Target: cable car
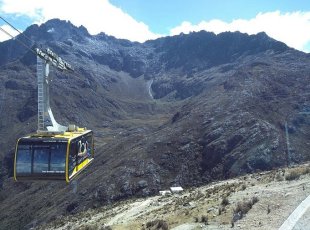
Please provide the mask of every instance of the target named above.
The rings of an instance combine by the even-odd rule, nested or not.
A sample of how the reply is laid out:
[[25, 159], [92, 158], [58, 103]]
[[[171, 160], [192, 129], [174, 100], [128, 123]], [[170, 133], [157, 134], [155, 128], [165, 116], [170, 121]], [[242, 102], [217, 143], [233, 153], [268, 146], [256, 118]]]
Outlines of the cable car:
[[14, 167], [14, 177], [15, 181], [28, 180], [58, 180], [65, 181], [68, 183], [73, 180], [76, 176], [92, 162], [94, 158], [94, 147], [93, 132], [82, 128], [78, 128], [77, 131], [58, 133], [49, 133], [41, 134], [37, 133], [21, 138], [17, 141], [15, 154]]
[[14, 177], [15, 181], [26, 180], [59, 180], [69, 182], [73, 180], [76, 176], [92, 162], [94, 158], [94, 147], [93, 132], [84, 128], [80, 128], [74, 125], [65, 126], [58, 124], [54, 117], [50, 106], [49, 83], [49, 66], [51, 64], [62, 71], [66, 70], [73, 72], [73, 68], [56, 54], [49, 49], [43, 50], [36, 47], [35, 51], [37, 55], [37, 74], [38, 96], [38, 126], [37, 133], [18, 139], [16, 146], [14, 162]]
[[[36, 69], [37, 75], [38, 97], [38, 126], [37, 133], [18, 139], [15, 152], [14, 169], [14, 177], [15, 181], [20, 180], [35, 180], [39, 179], [46, 180], [64, 180], [68, 183], [94, 160], [94, 148], [93, 133], [91, 130], [81, 129], [74, 125], [65, 126], [58, 124], [53, 115], [50, 105], [49, 83], [50, 85], [49, 66], [51, 65], [62, 71], [74, 72], [74, 68], [50, 49], [43, 49], [42, 47], [33, 49], [20, 40], [16, 39], [21, 44], [27, 48], [37, 56], [37, 64]], [[20, 32], [12, 25], [0, 16], [1, 19], [31, 42], [36, 43], [24, 34]], [[10, 36], [15, 40], [15, 37], [6, 32]]]

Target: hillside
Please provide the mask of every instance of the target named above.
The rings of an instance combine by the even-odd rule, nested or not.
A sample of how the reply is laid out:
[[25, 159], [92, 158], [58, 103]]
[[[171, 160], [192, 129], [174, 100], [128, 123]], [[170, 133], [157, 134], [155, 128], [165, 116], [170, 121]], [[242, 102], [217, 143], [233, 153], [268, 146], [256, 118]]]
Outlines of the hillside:
[[101, 34], [92, 37], [84, 27], [75, 27], [71, 23], [54, 19], [40, 26], [32, 25], [24, 33], [36, 43], [24, 40], [30, 46], [39, 45], [48, 46], [74, 67], [75, 72], [67, 74], [52, 69], [51, 102], [56, 119], [62, 124], [74, 123], [94, 130], [96, 145], [96, 161], [77, 180], [78, 192], [72, 196], [72, 186], [54, 182], [33, 182], [13, 183], [12, 170], [14, 148], [16, 138], [36, 130], [36, 97], [35, 56], [13, 40], [0, 43], [0, 78], [2, 83], [0, 87], [0, 142], [3, 147], [0, 156], [1, 173], [0, 178], [0, 204], [2, 208], [0, 215], [0, 229], [27, 229], [34, 224], [98, 207], [133, 197], [143, 197], [157, 194], [159, 190], [175, 185], [180, 185], [186, 188], [205, 185], [214, 181], [226, 179], [246, 174], [309, 161], [310, 135], [309, 105], [310, 79], [310, 55], [290, 48], [262, 33], [250, 36], [242, 33], [224, 33], [217, 35], [203, 31], [189, 34], [163, 38], [143, 43], [135, 43]]
[[[263, 229], [277, 230], [300, 203], [309, 195], [310, 189], [309, 185], [310, 175], [309, 164], [305, 164], [300, 166], [292, 168], [282, 168], [278, 170], [267, 171], [263, 173], [249, 174], [232, 179], [212, 183], [208, 185], [195, 188], [189, 188], [179, 194], [174, 194], [162, 196], [158, 195], [147, 198], [143, 198], [118, 202], [100, 208], [88, 210], [72, 216], [58, 218], [52, 222], [44, 224], [41, 226], [34, 226], [34, 229], [94, 229], [113, 229], [117, 230], [128, 229], [171, 229], [175, 230], [208, 229], [233, 229], [253, 229]], [[306, 229], [307, 225], [304, 225], [302, 218], [294, 229]], [[304, 219], [309, 219], [306, 213]]]

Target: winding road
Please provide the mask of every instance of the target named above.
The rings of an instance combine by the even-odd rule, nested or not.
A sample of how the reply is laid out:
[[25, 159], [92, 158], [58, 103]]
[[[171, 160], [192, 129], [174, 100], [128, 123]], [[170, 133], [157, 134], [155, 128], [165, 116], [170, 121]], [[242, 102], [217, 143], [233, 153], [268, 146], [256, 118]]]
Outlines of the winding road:
[[310, 229], [310, 194], [306, 199], [302, 201], [299, 205], [291, 214], [281, 226], [279, 229], [280, 230], [305, 230]]

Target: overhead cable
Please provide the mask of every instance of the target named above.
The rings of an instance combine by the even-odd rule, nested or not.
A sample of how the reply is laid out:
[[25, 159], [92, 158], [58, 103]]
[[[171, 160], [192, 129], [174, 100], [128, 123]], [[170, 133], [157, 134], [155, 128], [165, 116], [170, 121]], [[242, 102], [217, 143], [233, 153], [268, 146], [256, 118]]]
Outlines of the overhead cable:
[[4, 29], [0, 27], [0, 30], [10, 37], [14, 40], [16, 41], [27, 49], [31, 51], [32, 52], [37, 55], [37, 53], [30, 47], [24, 43], [8, 32]]
[[17, 31], [17, 32], [23, 36], [29, 41], [33, 43], [35, 43], [35, 42], [23, 33], [20, 31], [14, 26], [6, 20], [1, 16], [0, 17], [1, 19], [12, 28]]

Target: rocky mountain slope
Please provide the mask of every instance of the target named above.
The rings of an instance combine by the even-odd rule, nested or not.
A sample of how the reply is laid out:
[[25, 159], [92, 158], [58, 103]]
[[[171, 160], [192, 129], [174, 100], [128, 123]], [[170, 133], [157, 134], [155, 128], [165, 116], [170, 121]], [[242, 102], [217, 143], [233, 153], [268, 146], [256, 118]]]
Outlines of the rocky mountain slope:
[[46, 221], [87, 209], [102, 206], [115, 201], [135, 196], [149, 196], [172, 185], [180, 185], [185, 187], [202, 185], [220, 179], [228, 178], [259, 170], [268, 170], [276, 167], [298, 163], [309, 160], [310, 134], [309, 106], [310, 78], [310, 56], [290, 48], [262, 33], [250, 36], [242, 33], [224, 33], [217, 35], [203, 31], [196, 33], [163, 38], [143, 43], [135, 43], [101, 34], [92, 37], [84, 27], [75, 27], [71, 23], [54, 19], [40, 26], [32, 25], [24, 33], [30, 40], [20, 35], [19, 39], [31, 46], [49, 47], [76, 68], [73, 74], [52, 70], [52, 107], [57, 120], [62, 124], [74, 123], [94, 130], [96, 141], [96, 161], [77, 179], [78, 191], [72, 195], [73, 184], [69, 186], [54, 182], [36, 182], [14, 183], [12, 179], [12, 162], [15, 142], [17, 138], [36, 129], [36, 83], [35, 70], [36, 56], [13, 40], [0, 43], [0, 116], [0, 142], [3, 147], [0, 153], [1, 174], [0, 193], [0, 229], [26, 229], [39, 222]]
[[[234, 229], [277, 230], [298, 206], [305, 199], [309, 196], [310, 188], [309, 183], [310, 177], [309, 163], [292, 168], [282, 168], [261, 173], [249, 174], [239, 177], [227, 180], [215, 182], [210, 184], [198, 187], [185, 189], [182, 193], [174, 193], [163, 196], [158, 195], [149, 197], [117, 202], [103, 207], [92, 209], [73, 215], [60, 217], [53, 221], [42, 225], [34, 226], [34, 229], [51, 229], [49, 230], [80, 229], [104, 230], [111, 229], [115, 230], [140, 229], [162, 229], [183, 230], [212, 229], [216, 230], [221, 229]], [[305, 213], [296, 224], [294, 229], [307, 229], [309, 222], [309, 213]]]

